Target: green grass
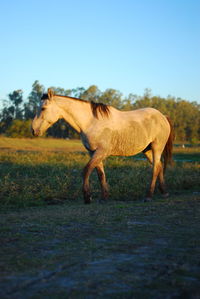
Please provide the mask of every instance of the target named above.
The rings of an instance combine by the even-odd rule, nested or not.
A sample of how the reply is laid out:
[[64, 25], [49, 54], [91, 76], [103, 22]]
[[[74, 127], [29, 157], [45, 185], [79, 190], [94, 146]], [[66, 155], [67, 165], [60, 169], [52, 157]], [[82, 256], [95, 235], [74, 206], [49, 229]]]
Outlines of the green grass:
[[[84, 151], [80, 151], [81, 147], [80, 141], [69, 141], [46, 139], [32, 139], [24, 140], [18, 139], [14, 142], [15, 139], [11, 139], [6, 138], [8, 144], [12, 144], [9, 149], [4, 147], [0, 149], [0, 206], [14, 206], [19, 207], [43, 205], [75, 200], [82, 201], [82, 171], [89, 159], [88, 154]], [[111, 200], [133, 201], [144, 198], [146, 188], [150, 184], [151, 175], [151, 168], [146, 160], [139, 160], [143, 156], [139, 155], [135, 157], [110, 157], [105, 162], [105, 168], [108, 181], [110, 188], [110, 196]], [[183, 194], [197, 192], [199, 191], [200, 163], [200, 153], [194, 149], [181, 149], [176, 149], [174, 156], [175, 162], [174, 167], [169, 167], [166, 173], [166, 181], [170, 194]], [[100, 198], [100, 188], [95, 171], [91, 178], [91, 183], [94, 201]], [[21, 146], [24, 145], [24, 149], [15, 149], [22, 140]], [[27, 150], [28, 144], [33, 141], [32, 148]], [[155, 197], [160, 198], [160, 193], [156, 192]], [[4, 141], [0, 139], [2, 145]]]
[[[1, 205], [8, 205], [25, 206], [46, 204], [52, 201], [82, 200], [82, 169], [89, 159], [88, 155], [84, 153], [30, 152], [6, 152], [4, 151], [1, 156], [1, 177], [0, 181], [1, 199]], [[146, 161], [138, 161], [133, 159], [117, 158], [112, 157], [106, 161], [105, 166], [108, 182], [110, 186], [111, 200], [129, 201], [141, 199], [144, 195], [151, 178], [151, 169], [149, 165]], [[199, 183], [200, 169], [198, 163], [179, 162], [172, 168], [168, 169], [166, 176], [166, 180], [169, 191], [173, 194], [190, 192], [198, 192]], [[98, 199], [100, 195], [100, 188], [95, 171], [91, 178], [91, 183], [94, 200]], [[159, 192], [154, 195], [159, 197]]]
[[0, 218], [0, 270], [1, 274], [0, 291], [1, 298], [173, 298], [198, 298], [200, 278], [200, 221], [200, 170], [198, 149], [175, 149], [175, 158], [179, 157], [173, 167], [169, 167], [166, 174], [166, 180], [171, 196], [166, 200], [161, 198], [157, 189], [152, 203], [142, 203], [146, 188], [150, 181], [151, 169], [147, 162], [133, 157], [109, 157], [104, 164], [110, 188], [110, 198], [108, 203], [104, 205], [97, 203], [100, 196], [100, 188], [95, 172], [91, 178], [93, 194], [93, 204], [84, 206], [82, 195], [82, 169], [89, 159], [87, 153], [81, 150], [80, 142], [40, 139], [29, 147], [30, 140], [7, 140], [9, 146], [5, 146], [0, 137]]

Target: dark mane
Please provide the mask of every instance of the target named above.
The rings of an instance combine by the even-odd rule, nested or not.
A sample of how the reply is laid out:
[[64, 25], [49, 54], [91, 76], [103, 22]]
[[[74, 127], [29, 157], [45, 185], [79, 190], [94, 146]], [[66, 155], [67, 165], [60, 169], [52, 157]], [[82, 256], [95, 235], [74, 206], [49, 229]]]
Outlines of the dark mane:
[[48, 94], [46, 93], [44, 93], [41, 98], [41, 100], [45, 100], [48, 99]]
[[[65, 98], [69, 98], [75, 100], [77, 100], [83, 102], [89, 102], [87, 101], [82, 99], [69, 96], [60, 95], [56, 94], [53, 95], [56, 96]], [[48, 99], [48, 94], [46, 93], [44, 93], [41, 98], [41, 100], [45, 100]]]
[[[101, 103], [96, 103], [92, 101], [91, 102], [78, 98], [68, 96], [58, 95], [53, 95], [56, 96], [62, 97], [64, 98], [68, 98], [79, 101], [83, 102], [90, 103], [93, 115], [94, 115], [94, 117], [98, 118], [98, 114], [99, 112], [102, 117], [109, 117], [110, 112], [109, 108], [110, 107], [105, 104]], [[41, 100], [45, 100], [48, 99], [48, 94], [46, 93], [44, 93], [41, 98]]]
[[102, 103], [96, 103], [92, 101], [90, 104], [91, 104], [91, 107], [94, 117], [98, 118], [98, 113], [100, 113], [102, 117], [109, 117], [110, 111], [108, 106]]

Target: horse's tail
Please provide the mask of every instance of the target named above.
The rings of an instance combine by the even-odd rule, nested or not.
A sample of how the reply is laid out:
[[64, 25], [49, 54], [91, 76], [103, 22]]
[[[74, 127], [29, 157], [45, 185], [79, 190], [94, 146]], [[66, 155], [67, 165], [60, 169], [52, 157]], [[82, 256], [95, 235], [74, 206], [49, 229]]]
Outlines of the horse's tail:
[[163, 152], [164, 164], [164, 171], [166, 170], [167, 164], [171, 164], [172, 166], [172, 153], [174, 137], [175, 137], [174, 132], [174, 128], [172, 123], [169, 117], [167, 115], [166, 117], [169, 123], [170, 127], [170, 134], [169, 136]]

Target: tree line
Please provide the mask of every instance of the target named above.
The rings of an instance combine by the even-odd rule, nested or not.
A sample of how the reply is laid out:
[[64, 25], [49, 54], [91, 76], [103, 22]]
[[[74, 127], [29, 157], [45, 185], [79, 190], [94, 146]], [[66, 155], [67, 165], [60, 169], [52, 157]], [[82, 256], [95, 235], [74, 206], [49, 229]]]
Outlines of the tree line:
[[[109, 88], [102, 92], [96, 85], [92, 85], [86, 89], [82, 87], [71, 89], [66, 89], [59, 87], [51, 87], [55, 92], [56, 94], [75, 97], [90, 101], [102, 103], [113, 106], [122, 110], [132, 110], [147, 107], [152, 107], [157, 109], [170, 117], [174, 125], [176, 140], [179, 141], [197, 143], [200, 139], [200, 105], [196, 102], [190, 102], [186, 100], [169, 96], [166, 99], [159, 96], [153, 96], [150, 89], [145, 89], [144, 94], [140, 96], [131, 93], [127, 97], [123, 97], [122, 93], [117, 90]], [[36, 113], [41, 101], [42, 96], [45, 91], [45, 87], [36, 80], [32, 85], [32, 89], [26, 100], [23, 99], [23, 90], [16, 90], [9, 94], [7, 99], [3, 101], [3, 106], [0, 112], [0, 134], [2, 135], [14, 137], [31, 137], [30, 126], [31, 126], [31, 122]], [[49, 136], [57, 138], [77, 138], [78, 136], [74, 130], [63, 120], [60, 120], [46, 132], [46, 136]]]

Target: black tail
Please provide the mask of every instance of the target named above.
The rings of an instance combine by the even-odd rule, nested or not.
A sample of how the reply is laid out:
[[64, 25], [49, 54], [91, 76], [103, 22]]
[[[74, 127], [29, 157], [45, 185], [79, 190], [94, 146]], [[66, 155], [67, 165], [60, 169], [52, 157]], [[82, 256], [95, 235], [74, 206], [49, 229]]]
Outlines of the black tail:
[[171, 164], [172, 166], [172, 153], [174, 137], [175, 137], [174, 132], [174, 128], [171, 121], [169, 117], [166, 116], [167, 119], [169, 123], [170, 127], [170, 134], [166, 144], [163, 152], [164, 164], [164, 171], [166, 170], [167, 164]]

